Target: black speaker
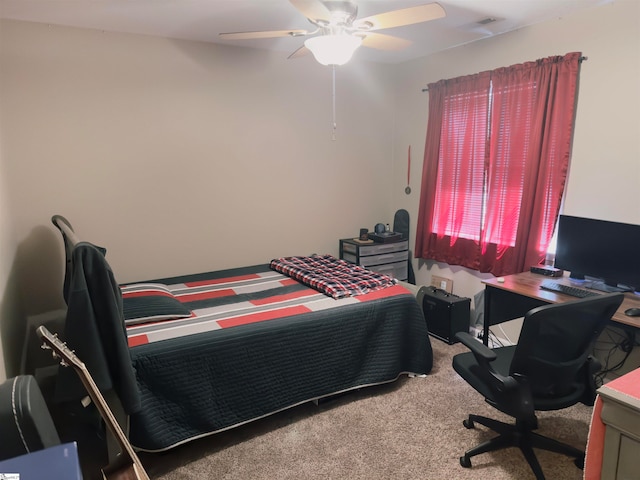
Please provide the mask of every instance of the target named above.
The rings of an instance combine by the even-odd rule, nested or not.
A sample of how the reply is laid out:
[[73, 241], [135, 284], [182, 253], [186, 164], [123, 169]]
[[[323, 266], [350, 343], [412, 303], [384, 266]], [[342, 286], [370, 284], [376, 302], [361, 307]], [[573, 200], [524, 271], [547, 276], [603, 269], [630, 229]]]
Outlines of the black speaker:
[[428, 329], [430, 335], [450, 344], [456, 343], [455, 334], [461, 331], [468, 332], [470, 323], [470, 299], [452, 294], [432, 286], [424, 286], [419, 289], [416, 298], [422, 309], [423, 313]]

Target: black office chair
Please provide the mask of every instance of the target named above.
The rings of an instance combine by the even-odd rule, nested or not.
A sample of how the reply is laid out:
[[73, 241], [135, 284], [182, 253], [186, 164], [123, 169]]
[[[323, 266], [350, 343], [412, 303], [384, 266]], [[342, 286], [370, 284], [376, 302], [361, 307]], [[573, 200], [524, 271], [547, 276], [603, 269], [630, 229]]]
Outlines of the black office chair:
[[458, 374], [483, 396], [490, 405], [515, 418], [515, 424], [509, 424], [488, 418], [471, 414], [462, 424], [467, 428], [473, 428], [475, 421], [500, 434], [468, 451], [460, 459], [461, 466], [471, 468], [471, 457], [483, 453], [510, 447], [519, 447], [538, 480], [545, 478], [532, 448], [539, 448], [571, 456], [578, 467], [582, 469], [584, 462], [584, 451], [535, 433], [537, 426], [536, 411], [560, 410], [581, 402], [587, 405], [593, 405], [596, 390], [594, 375], [602, 366], [591, 354], [593, 344], [623, 300], [623, 293], [614, 293], [535, 308], [526, 313], [517, 345], [490, 349], [465, 332], [455, 335], [471, 351], [453, 356], [453, 367]]

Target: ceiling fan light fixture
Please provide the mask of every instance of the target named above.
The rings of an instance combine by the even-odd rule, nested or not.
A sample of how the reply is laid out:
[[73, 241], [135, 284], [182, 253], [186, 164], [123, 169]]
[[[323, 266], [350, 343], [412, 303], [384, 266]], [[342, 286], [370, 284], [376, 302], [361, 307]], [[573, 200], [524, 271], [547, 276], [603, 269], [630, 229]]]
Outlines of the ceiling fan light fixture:
[[350, 60], [357, 48], [361, 46], [363, 37], [343, 34], [330, 34], [309, 38], [303, 43], [312, 53], [317, 61], [323, 65], [344, 65]]

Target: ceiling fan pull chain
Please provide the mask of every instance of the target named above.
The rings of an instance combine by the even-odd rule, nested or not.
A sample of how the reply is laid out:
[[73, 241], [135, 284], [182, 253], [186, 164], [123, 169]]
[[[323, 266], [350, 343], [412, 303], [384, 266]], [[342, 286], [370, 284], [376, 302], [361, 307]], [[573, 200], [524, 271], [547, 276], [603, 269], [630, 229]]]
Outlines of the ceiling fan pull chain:
[[332, 97], [333, 111], [332, 134], [332, 140], [335, 141], [336, 139], [336, 130], [337, 126], [336, 121], [336, 83], [335, 79], [336, 75], [336, 66], [332, 64]]

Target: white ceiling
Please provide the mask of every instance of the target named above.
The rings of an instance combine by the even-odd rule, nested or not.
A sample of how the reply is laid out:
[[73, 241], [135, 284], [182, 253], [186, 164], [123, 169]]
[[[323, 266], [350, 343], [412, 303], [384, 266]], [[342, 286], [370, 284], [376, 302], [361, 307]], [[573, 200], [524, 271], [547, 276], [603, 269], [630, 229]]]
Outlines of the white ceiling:
[[[286, 57], [302, 45], [304, 38], [284, 38], [253, 40], [221, 40], [217, 34], [225, 32], [300, 29], [312, 30], [313, 26], [286, 0], [0, 0], [0, 17], [10, 19], [119, 32], [150, 35], [163, 37], [268, 49], [280, 52]], [[361, 47], [353, 58], [388, 63], [395, 63], [405, 61], [544, 21], [565, 17], [577, 11], [613, 1], [609, 0], [439, 0], [447, 15], [443, 18], [420, 24], [383, 30], [379, 32], [411, 40], [413, 44], [404, 50], [397, 52], [385, 52]], [[429, 0], [358, 0], [358, 18], [393, 10], [431, 3]], [[487, 18], [496, 18], [495, 22], [483, 26], [477, 22]]]

